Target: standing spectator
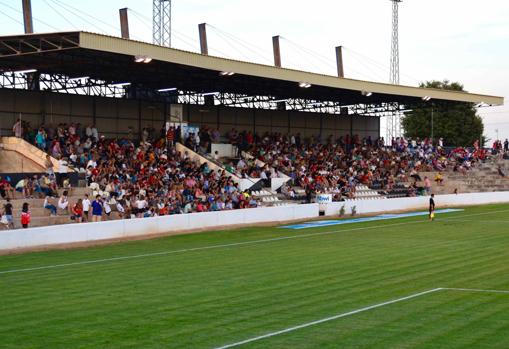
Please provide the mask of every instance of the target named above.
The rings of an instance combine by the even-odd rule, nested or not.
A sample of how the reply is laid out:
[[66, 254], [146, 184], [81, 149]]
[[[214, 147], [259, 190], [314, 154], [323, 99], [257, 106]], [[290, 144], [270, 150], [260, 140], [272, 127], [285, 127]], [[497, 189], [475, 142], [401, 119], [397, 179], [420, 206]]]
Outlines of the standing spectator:
[[13, 217], [13, 212], [12, 214], [13, 207], [11, 203], [9, 197], [8, 199], [7, 197], [6, 202], [4, 205], [4, 210], [3, 214], [4, 214], [7, 227], [12, 229], [14, 228]]
[[83, 218], [84, 222], [88, 222], [89, 220], [89, 212], [91, 205], [91, 203], [89, 199], [89, 195], [85, 193], [85, 197], [82, 202], [83, 210]]
[[50, 210], [50, 215], [52, 216], [56, 216], [57, 212], [57, 209], [52, 200], [53, 200], [51, 196], [46, 196], [45, 199], [43, 206], [43, 208]]
[[102, 218], [103, 207], [103, 203], [100, 195], [96, 195], [96, 196], [95, 200], [91, 203], [92, 211], [92, 221], [95, 222], [100, 222]]
[[22, 211], [20, 219], [21, 220], [21, 224], [23, 228], [28, 228], [28, 226], [30, 223], [31, 216], [30, 215], [29, 208], [29, 204], [25, 202], [22, 206]]
[[37, 136], [36, 134], [35, 140], [37, 147], [42, 150], [45, 151], [46, 147], [46, 134], [43, 128], [41, 127], [38, 131]]
[[80, 199], [78, 199], [77, 203], [73, 205], [72, 209], [72, 213], [75, 221], [76, 223], [80, 223], [82, 222], [83, 214], [83, 207], [82, 200]]
[[68, 164], [66, 160], [63, 158], [61, 156], [58, 162], [57, 184], [59, 187], [63, 187], [63, 180], [67, 178], [68, 168]]
[[509, 141], [506, 137], [506, 140], [504, 142], [504, 152], [508, 152], [509, 150]]
[[53, 173], [54, 175], [53, 167], [53, 163], [49, 154], [47, 154], [46, 157], [45, 162], [45, 166], [46, 172], [50, 177]]
[[13, 130], [15, 137], [20, 138], [22, 138], [23, 132], [23, 128], [21, 118], [19, 118], [17, 122], [13, 125]]
[[58, 207], [63, 210], [66, 211], [68, 211], [68, 204], [69, 206], [68, 197], [68, 192], [66, 191], [64, 191], [58, 202]]
[[426, 175], [424, 179], [424, 183], [425, 189], [427, 194], [430, 194], [431, 192], [431, 182], [430, 180]]

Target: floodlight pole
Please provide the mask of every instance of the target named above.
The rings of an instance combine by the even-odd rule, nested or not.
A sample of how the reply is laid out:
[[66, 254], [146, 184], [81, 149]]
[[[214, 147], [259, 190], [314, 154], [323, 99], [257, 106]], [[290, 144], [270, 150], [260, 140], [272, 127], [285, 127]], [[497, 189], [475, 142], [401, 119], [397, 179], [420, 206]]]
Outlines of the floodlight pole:
[[[399, 85], [400, 81], [399, 58], [399, 4], [403, 0], [390, 0], [392, 3], [392, 35], [391, 46], [390, 69], [390, 84]], [[392, 138], [401, 136], [401, 127], [399, 111], [395, 112], [397, 113], [387, 116], [387, 128], [386, 132], [387, 136], [387, 141], [390, 142]]]
[[162, 46], [171, 47], [171, 24], [172, 6], [171, 0], [153, 0], [153, 43]]

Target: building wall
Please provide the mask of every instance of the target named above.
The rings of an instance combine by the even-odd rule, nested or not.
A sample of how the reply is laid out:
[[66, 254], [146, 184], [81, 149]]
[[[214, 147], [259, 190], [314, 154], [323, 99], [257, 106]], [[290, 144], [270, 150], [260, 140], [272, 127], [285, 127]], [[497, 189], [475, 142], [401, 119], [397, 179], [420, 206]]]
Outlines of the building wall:
[[223, 134], [234, 128], [238, 130], [250, 130], [262, 135], [266, 132], [279, 132], [285, 134], [292, 134], [301, 133], [302, 137], [318, 136], [321, 132], [323, 140], [332, 135], [336, 138], [352, 133], [364, 137], [370, 136], [375, 139], [379, 136], [380, 129], [379, 118], [369, 117], [358, 117], [293, 111], [286, 111], [251, 109], [210, 106], [191, 106], [185, 106], [184, 119], [193, 125], [206, 125], [212, 128], [218, 128]]
[[42, 124], [53, 125], [72, 122], [87, 125], [95, 122], [100, 132], [107, 137], [126, 136], [131, 127], [136, 138], [140, 128], [153, 126], [158, 131], [164, 123], [166, 110], [167, 120], [176, 121], [180, 120], [195, 125], [206, 125], [213, 128], [218, 128], [224, 134], [233, 128], [240, 130], [250, 130], [263, 134], [267, 132], [277, 132], [294, 134], [299, 133], [304, 137], [317, 136], [321, 133], [323, 140], [332, 135], [336, 138], [351, 133], [362, 137], [370, 135], [376, 139], [379, 134], [379, 118], [345, 116], [304, 112], [236, 108], [211, 106], [184, 105], [181, 109], [165, 103], [142, 102], [131, 100], [15, 90], [0, 89], [0, 135], [12, 135], [12, 125], [19, 116], [36, 127]]

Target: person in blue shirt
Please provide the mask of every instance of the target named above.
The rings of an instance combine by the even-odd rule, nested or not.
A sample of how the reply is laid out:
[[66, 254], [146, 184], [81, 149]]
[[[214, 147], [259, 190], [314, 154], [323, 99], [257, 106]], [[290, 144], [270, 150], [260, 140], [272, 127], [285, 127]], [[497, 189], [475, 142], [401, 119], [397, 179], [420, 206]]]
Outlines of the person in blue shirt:
[[97, 195], [95, 200], [93, 201], [91, 205], [92, 207], [92, 222], [97, 222], [101, 221], [102, 217], [103, 207], [103, 203], [100, 195]]

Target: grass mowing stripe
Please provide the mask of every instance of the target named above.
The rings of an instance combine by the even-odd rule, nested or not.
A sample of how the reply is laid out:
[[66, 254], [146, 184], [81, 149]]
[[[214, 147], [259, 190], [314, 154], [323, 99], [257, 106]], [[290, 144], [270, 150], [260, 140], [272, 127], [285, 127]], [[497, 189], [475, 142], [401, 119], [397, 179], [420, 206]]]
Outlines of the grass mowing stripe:
[[[0, 334], [2, 347], [99, 348], [161, 347], [205, 349], [293, 326], [430, 288], [435, 285], [479, 289], [509, 289], [504, 277], [509, 271], [507, 264], [509, 237], [509, 227], [462, 221], [452, 222], [406, 225], [377, 229], [331, 234], [318, 238], [282, 240], [278, 243], [251, 244], [241, 248], [217, 248], [197, 253], [172, 254], [155, 258], [132, 259], [120, 262], [78, 266], [36, 272], [7, 274], [0, 277]], [[335, 348], [339, 342], [344, 349], [362, 347], [403, 347], [405, 343], [423, 342], [419, 349], [430, 348], [429, 339], [436, 334], [441, 347], [455, 348], [454, 339], [463, 331], [463, 347], [472, 347], [472, 343], [490, 333], [502, 338], [486, 342], [485, 347], [504, 349], [508, 347], [509, 334], [499, 331], [500, 323], [507, 325], [509, 318], [488, 308], [478, 315], [476, 304], [484, 304], [497, 310], [509, 310], [503, 301], [505, 294], [480, 296], [487, 300], [475, 302], [476, 297], [464, 291], [451, 302], [441, 296], [426, 297], [339, 320], [246, 345], [246, 349], [269, 347], [301, 349]], [[91, 260], [183, 249], [280, 237], [278, 229], [255, 229], [191, 235], [76, 250], [49, 252], [0, 258], [4, 270]], [[482, 213], [485, 219], [501, 220], [505, 215], [492, 213], [508, 205], [467, 209], [469, 214]], [[440, 336], [440, 329], [451, 320], [452, 338]], [[461, 309], [469, 309], [465, 315], [477, 320], [464, 327]], [[433, 306], [435, 297], [441, 297], [444, 310]], [[322, 233], [329, 229], [314, 229], [309, 233]], [[476, 327], [484, 325], [485, 331], [475, 331]], [[360, 223], [352, 228], [373, 226]], [[489, 310], [497, 318], [485, 317]], [[427, 309], [435, 314], [427, 319]], [[417, 221], [408, 219], [393, 223]], [[441, 326], [433, 323], [439, 318]]]
[[[166, 251], [127, 256], [123, 256], [92, 260], [35, 267], [6, 270], [0, 271], [0, 275], [5, 274], [43, 270], [67, 267], [71, 266], [102, 263], [119, 261], [165, 255], [198, 251], [247, 245], [286, 240], [326, 235], [344, 232], [400, 226], [401, 225], [416, 224], [425, 222], [427, 221], [414, 221], [380, 225], [337, 230], [306, 234], [278, 237], [274, 238], [232, 243], [198, 247], [178, 250]], [[505, 212], [509, 212], [509, 210], [503, 210], [499, 211], [485, 212], [475, 214], [471, 214], [457, 217], [468, 217], [493, 214]], [[454, 215], [454, 212], [449, 213]]]
[[442, 290], [440, 287], [433, 289], [414, 294], [404, 297], [358, 309], [345, 313], [340, 314], [325, 318], [288, 328], [278, 331], [255, 337], [249, 339], [219, 347], [214, 349], [226, 349], [241, 346], [246, 344], [286, 333], [291, 332], [308, 327], [313, 326], [338, 319], [385, 306], [415, 298]]

